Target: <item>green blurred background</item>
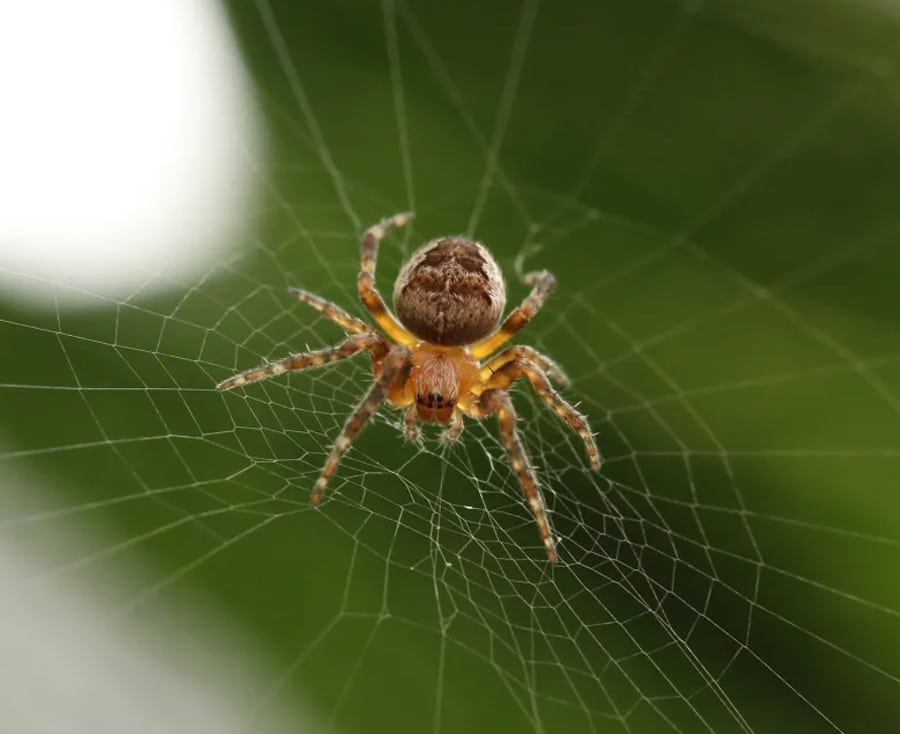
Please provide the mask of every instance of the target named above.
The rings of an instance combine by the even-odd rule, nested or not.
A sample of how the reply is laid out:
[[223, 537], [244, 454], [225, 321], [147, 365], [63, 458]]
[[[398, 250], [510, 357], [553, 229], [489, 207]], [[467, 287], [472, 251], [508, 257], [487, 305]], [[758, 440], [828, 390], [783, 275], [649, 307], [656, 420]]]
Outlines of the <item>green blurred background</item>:
[[[0, 302], [0, 428], [11, 444], [0, 459], [59, 488], [9, 510], [2, 532], [43, 543], [66, 576], [117, 574], [139, 565], [133, 584], [110, 584], [104, 606], [149, 621], [158, 606], [202, 596], [249, 632], [279, 677], [247, 692], [248, 729], [261, 706], [311, 708], [340, 732], [864, 732], [900, 730], [900, 311], [898, 26], [884, 4], [735, 2], [290, 2], [276, 0], [270, 18], [254, 3], [233, 1], [228, 8], [271, 133], [266, 194], [243, 253], [182, 290], [85, 312], [36, 313]], [[589, 475], [576, 443], [521, 389], [522, 426], [561, 535], [563, 564], [547, 570], [533, 524], [487, 421], [446, 456], [433, 441], [422, 454], [401, 442], [391, 413], [362, 435], [319, 513], [308, 510], [308, 492], [342, 420], [366, 387], [365, 360], [220, 396], [211, 385], [270, 356], [338, 340], [338, 330], [286, 297], [288, 284], [315, 290], [362, 315], [354, 289], [360, 229], [388, 213], [414, 207], [415, 227], [386, 243], [378, 266], [384, 291], [410, 248], [431, 236], [470, 229], [491, 247], [509, 277], [513, 301], [526, 293], [513, 276], [516, 260], [557, 273], [561, 289], [521, 338], [559, 359], [574, 379], [568, 394], [590, 417], [607, 461], [600, 478]], [[98, 540], [89, 550], [59, 541], [72, 528]]]

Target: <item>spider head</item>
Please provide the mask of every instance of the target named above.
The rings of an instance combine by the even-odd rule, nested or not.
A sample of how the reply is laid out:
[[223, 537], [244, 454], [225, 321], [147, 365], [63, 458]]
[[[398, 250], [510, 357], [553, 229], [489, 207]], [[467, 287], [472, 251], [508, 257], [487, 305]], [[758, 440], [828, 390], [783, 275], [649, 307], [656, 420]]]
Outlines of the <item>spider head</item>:
[[396, 281], [393, 293], [394, 306], [398, 317], [405, 327], [417, 337], [428, 343], [448, 346], [465, 345], [482, 339], [497, 328], [506, 303], [506, 291], [504, 279], [498, 265], [486, 248], [477, 242], [462, 236], [452, 236], [433, 240], [417, 250], [403, 266]]
[[419, 350], [413, 360], [419, 363], [415, 373], [415, 389], [417, 412], [420, 420], [424, 422], [435, 422], [445, 424], [449, 422], [461, 391], [461, 382], [454, 358], [450, 353], [434, 350], [426, 347]]
[[412, 378], [415, 385], [416, 409], [421, 422], [448, 423], [453, 414], [459, 396], [468, 390], [475, 376], [469, 361], [462, 357], [462, 350], [437, 348], [425, 345], [413, 351], [413, 367]]
[[449, 401], [440, 394], [432, 392], [425, 395], [417, 394], [417, 412], [419, 419], [424, 422], [433, 422], [442, 424], [446, 424], [450, 421], [455, 405], [455, 401]]

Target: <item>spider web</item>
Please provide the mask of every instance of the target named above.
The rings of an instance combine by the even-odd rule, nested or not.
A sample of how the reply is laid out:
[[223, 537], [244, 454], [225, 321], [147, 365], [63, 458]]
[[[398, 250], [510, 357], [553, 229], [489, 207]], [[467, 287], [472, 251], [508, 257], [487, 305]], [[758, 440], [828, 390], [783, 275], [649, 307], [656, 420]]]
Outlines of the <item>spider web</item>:
[[[1, 324], [3, 423], [16, 443], [0, 454], [7, 467], [38, 472], [64, 486], [58, 499], [24, 498], [0, 520], [0, 532], [53, 542], [60, 528], [104, 529], [91, 549], [59, 548], [50, 579], [114, 570], [134, 561], [154, 570], [104, 599], [110, 613], [139, 616], [193, 589], [210, 595], [257, 634], [279, 672], [254, 698], [254, 707], [311, 704], [339, 731], [860, 732], [900, 728], [900, 597], [896, 491], [900, 474], [900, 357], [895, 307], [896, 175], [895, 90], [890, 37], [865, 14], [810, 24], [759, 10], [660, 3], [647, 7], [563, 8], [528, 0], [486, 18], [475, 6], [422, 9], [403, 2], [329, 4], [302, 9], [260, 1], [232, 8], [260, 84], [278, 156], [253, 241], [195, 282], [168, 281], [170, 295], [101, 302], [89, 316], [59, 308], [45, 315], [5, 307]], [[267, 382], [222, 396], [211, 387], [230, 373], [297, 350], [336, 343], [340, 330], [286, 295], [288, 285], [312, 289], [363, 316], [355, 294], [359, 233], [368, 223], [405, 208], [418, 211], [413, 227], [384, 243], [377, 270], [383, 292], [413, 246], [439, 233], [473, 231], [497, 253], [517, 302], [527, 290], [513, 282], [516, 270], [545, 267], [558, 273], [560, 290], [519, 338], [561, 361], [573, 379], [566, 393], [589, 416], [605, 460], [599, 476], [588, 471], [578, 440], [523, 387], [513, 391], [523, 437], [543, 486], [563, 560], [551, 568], [491, 421], [469, 422], [461, 444], [444, 449], [431, 433], [422, 451], [401, 442], [400, 414], [383, 409], [346, 456], [319, 512], [307, 500], [332, 441], [371, 377], [365, 359]]]

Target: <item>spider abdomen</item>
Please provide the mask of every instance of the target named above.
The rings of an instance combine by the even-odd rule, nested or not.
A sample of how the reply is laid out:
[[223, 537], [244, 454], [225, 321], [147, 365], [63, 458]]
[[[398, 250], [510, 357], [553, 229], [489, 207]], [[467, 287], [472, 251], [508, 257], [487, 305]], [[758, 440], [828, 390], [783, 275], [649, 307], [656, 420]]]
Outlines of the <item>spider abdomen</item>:
[[469, 344], [486, 336], [496, 329], [506, 304], [506, 291], [502, 273], [490, 253], [479, 243], [461, 236], [439, 238], [426, 244], [414, 253], [400, 271], [394, 289], [394, 306], [401, 323], [417, 337], [432, 344], [449, 345]]

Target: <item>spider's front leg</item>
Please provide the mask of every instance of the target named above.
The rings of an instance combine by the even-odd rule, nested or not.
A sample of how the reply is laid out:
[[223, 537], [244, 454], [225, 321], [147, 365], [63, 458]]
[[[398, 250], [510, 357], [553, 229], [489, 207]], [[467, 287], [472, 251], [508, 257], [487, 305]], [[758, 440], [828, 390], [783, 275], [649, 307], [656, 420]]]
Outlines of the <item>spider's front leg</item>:
[[516, 429], [517, 415], [506, 389], [497, 388], [484, 391], [478, 400], [467, 407], [467, 412], [474, 417], [485, 417], [492, 414], [497, 415], [501, 440], [506, 451], [511, 465], [517, 476], [522, 490], [533, 514], [546, 550], [548, 559], [552, 562], [556, 562], [558, 557], [545, 502], [535, 473]]
[[569, 385], [569, 379], [559, 364], [532, 347], [525, 345], [517, 345], [506, 349], [486, 362], [480, 369], [480, 378], [482, 383], [487, 383], [491, 376], [507, 364], [521, 358], [527, 359], [539, 367], [554, 381], [564, 387]]
[[313, 489], [311, 499], [313, 506], [318, 505], [329, 480], [335, 473], [342, 457], [349, 449], [355, 436], [362, 430], [388, 395], [391, 390], [404, 383], [408, 378], [411, 367], [410, 354], [409, 350], [402, 346], [394, 346], [384, 359], [381, 374], [375, 381], [369, 391], [345, 423], [341, 432], [336, 439], [320, 476]]
[[583, 442], [586, 454], [593, 470], [599, 471], [601, 467], [601, 457], [592, 432], [586, 418], [561, 396], [552, 386], [546, 374], [536, 363], [524, 357], [520, 357], [503, 365], [485, 383], [486, 391], [495, 388], [507, 390], [514, 381], [520, 378], [527, 379], [540, 397], [553, 411], [557, 416], [579, 435]]

